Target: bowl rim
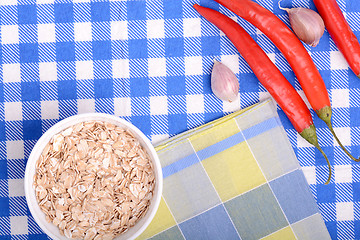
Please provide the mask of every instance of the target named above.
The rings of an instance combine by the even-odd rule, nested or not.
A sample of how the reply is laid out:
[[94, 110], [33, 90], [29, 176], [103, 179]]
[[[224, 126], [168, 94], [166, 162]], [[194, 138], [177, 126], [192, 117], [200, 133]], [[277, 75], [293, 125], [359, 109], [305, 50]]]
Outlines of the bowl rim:
[[[119, 126], [128, 129], [135, 134], [138, 139], [146, 149], [152, 161], [154, 173], [156, 177], [155, 188], [153, 196], [148, 211], [145, 216], [141, 218], [137, 224], [142, 223], [136, 232], [126, 238], [127, 239], [134, 239], [140, 235], [148, 226], [153, 219], [159, 207], [162, 196], [163, 186], [163, 178], [161, 164], [158, 156], [154, 147], [144, 133], [133, 124], [121, 118], [114, 115], [103, 113], [84, 113], [71, 116], [61, 120], [49, 128], [38, 140], [32, 149], [27, 162], [26, 165], [24, 180], [24, 186], [26, 201], [31, 214], [36, 222], [45, 234], [54, 239], [60, 239], [54, 233], [50, 231], [46, 225], [51, 224], [37, 214], [37, 210], [34, 209], [38, 207], [41, 211], [40, 215], [44, 214], [41, 210], [35, 197], [33, 186], [33, 179], [37, 161], [44, 148], [53, 136], [69, 127], [81, 122], [94, 120], [105, 121], [110, 120], [111, 123], [117, 122]], [[115, 239], [128, 233], [130, 230], [118, 236]], [[69, 239], [64, 236], [64, 239]], [[35, 201], [36, 206], [33, 205]], [[129, 229], [131, 229], [137, 225], [136, 225]]]

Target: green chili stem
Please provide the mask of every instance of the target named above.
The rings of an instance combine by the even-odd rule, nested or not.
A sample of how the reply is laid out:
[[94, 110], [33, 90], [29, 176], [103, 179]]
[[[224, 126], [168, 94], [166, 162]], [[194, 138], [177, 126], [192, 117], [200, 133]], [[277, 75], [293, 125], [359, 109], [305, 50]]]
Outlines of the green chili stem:
[[332, 174], [331, 166], [327, 156], [326, 155], [319, 145], [320, 144], [315, 144], [317, 145], [314, 145], [322, 154], [324, 157], [328, 165], [329, 173], [327, 181], [325, 182], [325, 186], [326, 185], [330, 182]]
[[334, 130], [330, 121], [325, 123], [327, 124], [327, 125], [330, 131], [339, 145], [346, 154], [354, 161], [359, 162], [360, 160], [360, 159], [357, 159], [351, 155], [343, 145], [339, 139], [338, 138]]

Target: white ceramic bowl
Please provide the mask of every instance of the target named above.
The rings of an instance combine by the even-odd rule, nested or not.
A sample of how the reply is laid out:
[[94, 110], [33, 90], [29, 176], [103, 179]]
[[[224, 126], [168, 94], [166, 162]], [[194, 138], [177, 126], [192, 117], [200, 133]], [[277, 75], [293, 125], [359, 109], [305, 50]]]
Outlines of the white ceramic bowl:
[[154, 193], [148, 210], [145, 216], [141, 219], [131, 228], [127, 232], [120, 235], [115, 240], [136, 239], [146, 228], [154, 217], [159, 205], [161, 198], [163, 182], [162, 173], [160, 162], [156, 152], [150, 141], [148, 139], [139, 129], [130, 123], [113, 115], [97, 113], [90, 113], [88, 114], [83, 114], [70, 117], [60, 121], [43, 134], [34, 147], [28, 160], [25, 173], [25, 193], [28, 206], [32, 215], [37, 223], [48, 236], [54, 239], [67, 239], [66, 237], [61, 235], [57, 227], [51, 223], [48, 223], [45, 219], [45, 215], [41, 210], [38, 204], [33, 186], [33, 182], [35, 171], [35, 165], [41, 154], [44, 148], [54, 135], [71, 126], [84, 121], [97, 120], [108, 122], [116, 125], [125, 129], [129, 129], [140, 142], [143, 147], [147, 152], [152, 160], [156, 181]]

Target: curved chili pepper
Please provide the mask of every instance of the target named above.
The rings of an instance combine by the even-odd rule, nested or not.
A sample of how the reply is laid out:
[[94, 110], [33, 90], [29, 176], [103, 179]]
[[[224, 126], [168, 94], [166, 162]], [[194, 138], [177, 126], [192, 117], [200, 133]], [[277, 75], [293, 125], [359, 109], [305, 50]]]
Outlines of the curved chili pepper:
[[295, 128], [303, 138], [313, 145], [324, 155], [329, 167], [329, 176], [326, 184], [331, 180], [331, 166], [325, 154], [320, 147], [318, 143], [315, 127], [309, 110], [303, 100], [292, 86], [260, 47], [243, 28], [230, 18], [214, 10], [200, 6], [196, 4], [193, 6], [201, 15], [220, 29], [230, 40], [235, 46], [239, 52], [244, 58], [259, 80], [272, 96], [283, 110]]
[[316, 112], [319, 118], [323, 120], [326, 124], [339, 145], [350, 158], [355, 161], [360, 161], [352, 156], [343, 145], [336, 135], [331, 123], [332, 111], [330, 100], [325, 84], [317, 68], [303, 45], [295, 35], [278, 17], [268, 10], [256, 3], [250, 0], [214, 0], [252, 24], [264, 33], [277, 47], [281, 51], [293, 70], [298, 79], [301, 86], [308, 100], [312, 107]]
[[326, 27], [328, 31], [335, 43], [338, 48], [344, 56], [353, 72], [360, 78], [360, 45], [358, 40], [353, 32], [350, 27], [339, 7], [336, 0], [313, 0], [316, 7], [324, 21]]

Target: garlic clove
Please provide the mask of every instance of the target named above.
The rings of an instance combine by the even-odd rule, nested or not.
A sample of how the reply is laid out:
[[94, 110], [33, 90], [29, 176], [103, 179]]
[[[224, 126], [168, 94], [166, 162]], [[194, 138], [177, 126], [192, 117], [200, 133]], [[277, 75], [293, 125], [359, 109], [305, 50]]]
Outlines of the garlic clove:
[[228, 101], [231, 102], [235, 100], [237, 98], [239, 90], [239, 83], [236, 75], [231, 71], [232, 70], [222, 63], [215, 61], [212, 71], [211, 76], [211, 88], [214, 94], [220, 99], [224, 101]]
[[324, 22], [320, 15], [316, 12], [310, 9], [300, 7], [298, 8], [282, 8], [279, 1], [279, 8], [287, 12], [289, 16], [290, 24], [293, 30], [297, 37], [305, 43], [313, 47], [317, 46], [321, 38], [324, 33], [325, 27]]

